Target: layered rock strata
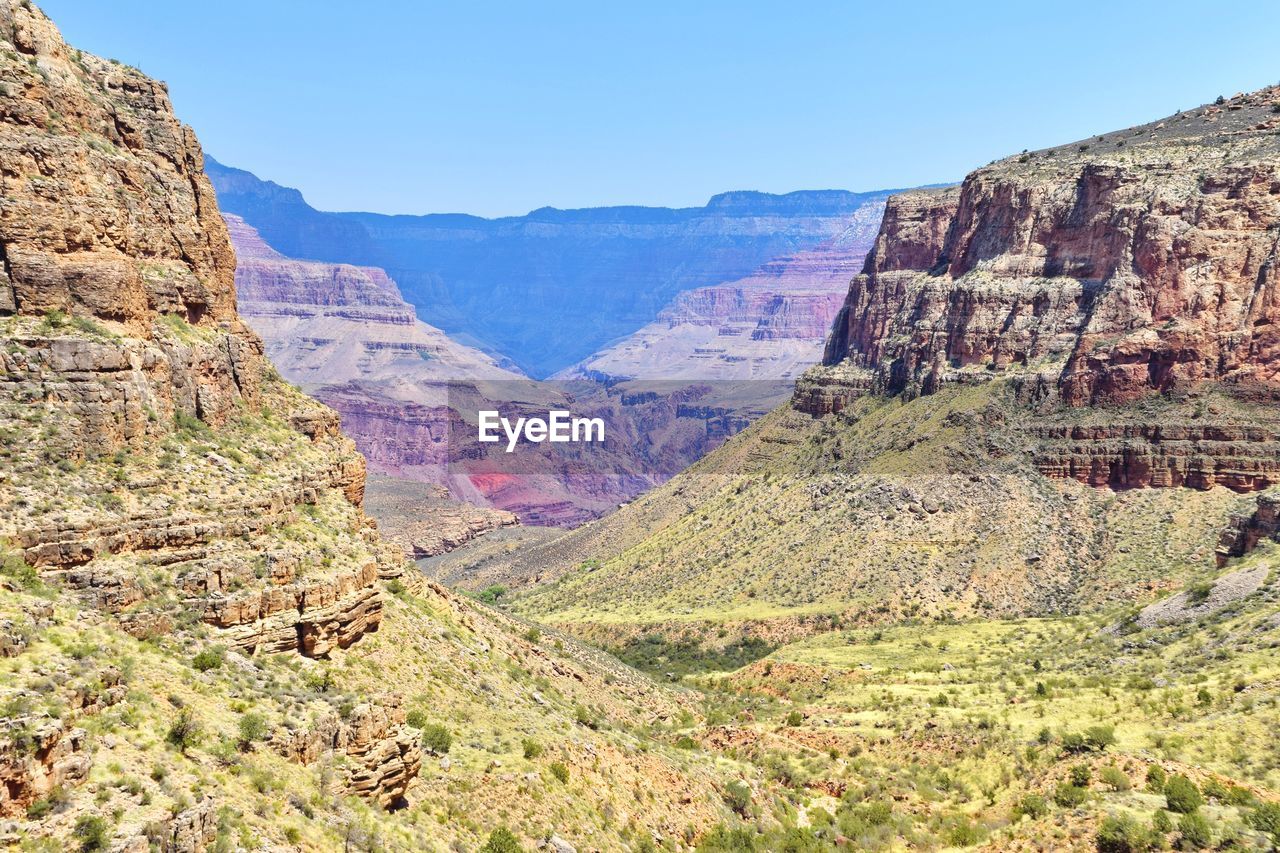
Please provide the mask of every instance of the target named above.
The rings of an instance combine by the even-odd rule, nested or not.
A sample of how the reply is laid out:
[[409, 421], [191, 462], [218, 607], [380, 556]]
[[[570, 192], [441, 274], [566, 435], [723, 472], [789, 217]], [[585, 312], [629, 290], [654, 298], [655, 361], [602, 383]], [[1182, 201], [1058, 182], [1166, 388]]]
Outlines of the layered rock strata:
[[1054, 408], [1125, 408], [1158, 394], [1175, 399], [1217, 385], [1241, 400], [1274, 399], [1280, 378], [1280, 296], [1275, 229], [1280, 219], [1280, 89], [1268, 88], [1131, 129], [1052, 149], [1025, 153], [972, 172], [959, 188], [907, 193], [890, 198], [879, 237], [834, 324], [821, 366], [799, 384], [795, 405], [815, 415], [838, 410], [863, 393], [928, 394], [944, 384], [1014, 378], [1045, 418], [1027, 433], [1042, 444], [1040, 468], [1047, 474], [1110, 486], [1223, 485], [1248, 491], [1273, 484], [1280, 470], [1272, 421], [1247, 427], [1215, 422], [1078, 427]]
[[[242, 648], [292, 649], [319, 656], [376, 628], [382, 612], [377, 578], [397, 572], [398, 558], [384, 548], [362, 513], [364, 462], [339, 431], [336, 415], [281, 383], [265, 359], [261, 342], [237, 315], [232, 248], [193, 132], [174, 118], [165, 86], [133, 69], [67, 48], [53, 26], [33, 6], [0, 4], [0, 31], [10, 34], [11, 48], [0, 62], [4, 91], [0, 130], [0, 250], [4, 261], [0, 289], [0, 429], [5, 459], [0, 534], [40, 571], [84, 590], [88, 599], [141, 632], [168, 628], [193, 611]], [[262, 556], [269, 542], [286, 529], [296, 530], [283, 561]]]

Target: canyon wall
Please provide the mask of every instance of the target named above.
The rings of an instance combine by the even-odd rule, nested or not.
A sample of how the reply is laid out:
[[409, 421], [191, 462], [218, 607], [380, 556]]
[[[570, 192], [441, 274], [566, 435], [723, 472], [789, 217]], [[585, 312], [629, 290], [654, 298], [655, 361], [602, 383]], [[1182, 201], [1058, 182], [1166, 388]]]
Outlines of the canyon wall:
[[1207, 399], [1189, 419], [1180, 413], [1172, 423], [1124, 417], [1125, 423], [1081, 422], [1077, 409], [1128, 410], [1157, 394], [1171, 400], [1214, 392], [1247, 404], [1274, 402], [1280, 392], [1280, 300], [1275, 229], [1280, 220], [1280, 91], [1272, 88], [1059, 148], [1023, 153], [975, 171], [958, 188], [907, 193], [890, 198], [880, 233], [834, 324], [821, 366], [798, 383], [796, 407], [817, 414], [840, 409], [863, 393], [927, 394], [947, 383], [979, 383], [998, 378], [1014, 380], [1044, 417], [1027, 431], [1039, 443], [1042, 472], [1102, 485], [1223, 485], [1242, 490], [1262, 488], [1280, 479], [1274, 422], [1257, 423]]
[[[230, 649], [324, 657], [378, 629], [385, 605], [379, 579], [400, 576], [404, 561], [380, 540], [362, 511], [365, 465], [331, 411], [282, 382], [263, 355], [262, 342], [237, 315], [232, 250], [194, 133], [174, 118], [165, 86], [133, 69], [68, 48], [50, 22], [29, 3], [1, 3], [0, 30], [12, 39], [0, 62], [0, 179], [5, 203], [0, 204], [0, 455], [5, 459], [0, 479], [0, 539], [7, 565], [30, 566], [34, 582], [58, 582], [75, 591], [79, 602], [135, 637], [155, 638], [200, 627]], [[8, 794], [0, 810], [13, 815], [54, 789], [84, 781], [90, 762], [81, 752], [82, 729], [66, 730], [59, 720], [37, 715], [8, 721], [0, 756]], [[24, 729], [35, 731], [33, 755], [12, 743]], [[375, 778], [364, 783], [371, 799], [387, 797]]]
[[841, 235], [815, 248], [772, 259], [746, 277], [679, 293], [649, 324], [561, 373], [559, 377], [597, 376], [617, 379], [628, 378], [715, 380], [778, 379], [793, 380], [820, 359], [828, 330], [847, 293], [849, 279], [860, 269], [876, 235], [884, 208], [883, 200], [867, 202], [848, 218]]
[[678, 209], [626, 207], [573, 210], [540, 209], [523, 216], [488, 219], [458, 214], [395, 216], [361, 213], [323, 213], [312, 209], [298, 192], [210, 161], [209, 170], [224, 210], [243, 217], [274, 247], [290, 257], [381, 267], [396, 280], [420, 317], [461, 342], [505, 355], [532, 377], [545, 377], [572, 365], [651, 322], [678, 293], [742, 278], [772, 259], [811, 249], [841, 236], [851, 222], [878, 210], [888, 192], [805, 191], [781, 195], [737, 191], [716, 196], [703, 207]]

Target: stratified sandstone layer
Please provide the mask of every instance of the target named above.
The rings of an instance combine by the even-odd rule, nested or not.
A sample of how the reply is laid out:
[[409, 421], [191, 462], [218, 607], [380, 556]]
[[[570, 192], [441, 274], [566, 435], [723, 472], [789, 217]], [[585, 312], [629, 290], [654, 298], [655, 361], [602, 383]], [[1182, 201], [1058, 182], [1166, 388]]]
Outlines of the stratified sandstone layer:
[[869, 202], [850, 215], [840, 236], [818, 247], [773, 259], [745, 278], [682, 292], [648, 325], [557, 375], [564, 378], [585, 377], [715, 380], [778, 379], [792, 380], [820, 359], [826, 335], [847, 294], [849, 279], [860, 269], [876, 235], [884, 208], [883, 199]]
[[[262, 344], [236, 315], [234, 257], [193, 132], [174, 118], [165, 87], [135, 70], [69, 49], [41, 13], [25, 3], [0, 4], [0, 29], [13, 39], [0, 64], [4, 92], [0, 126], [0, 253], [4, 261], [0, 290], [0, 432], [4, 438], [0, 535], [46, 578], [59, 578], [138, 637], [166, 633], [191, 617], [220, 630], [220, 640], [246, 651], [295, 651], [321, 657], [379, 627], [383, 604], [378, 578], [402, 572], [402, 560], [379, 540], [361, 511], [365, 465], [331, 412], [280, 382], [263, 356]], [[77, 746], [82, 733], [62, 731], [56, 720], [35, 726], [35, 754], [0, 759], [15, 807], [84, 778], [90, 765]], [[378, 800], [390, 794], [371, 780], [366, 793]]]
[[412, 306], [405, 302], [395, 282], [382, 269], [287, 258], [265, 243], [256, 230], [235, 215], [224, 216], [237, 258], [235, 280], [240, 314], [266, 342], [267, 355], [286, 378], [311, 393], [324, 397], [323, 389], [356, 380], [381, 385], [383, 393], [392, 398], [420, 403], [438, 383], [454, 380], [516, 379], [521, 377], [478, 350], [452, 341], [443, 332], [417, 319]]
[[879, 238], [835, 323], [821, 367], [797, 385], [796, 405], [816, 415], [839, 409], [861, 393], [931, 393], [942, 385], [1013, 377], [1047, 417], [1029, 433], [1044, 445], [1043, 473], [1111, 486], [1224, 485], [1244, 491], [1280, 481], [1273, 422], [1247, 427], [1214, 421], [1078, 426], [1050, 412], [1054, 407], [1126, 407], [1151, 395], [1182, 396], [1216, 383], [1242, 399], [1274, 401], [1280, 389], [1280, 297], [1274, 230], [1280, 219], [1280, 90], [1271, 88], [1131, 129], [1007, 159], [971, 173], [959, 189], [907, 193], [890, 199]]

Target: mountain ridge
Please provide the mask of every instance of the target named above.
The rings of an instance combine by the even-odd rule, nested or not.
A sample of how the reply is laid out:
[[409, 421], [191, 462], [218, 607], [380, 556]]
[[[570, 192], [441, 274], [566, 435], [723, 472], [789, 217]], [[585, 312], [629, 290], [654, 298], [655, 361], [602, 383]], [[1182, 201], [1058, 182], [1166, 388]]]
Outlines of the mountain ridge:
[[546, 376], [645, 326], [676, 293], [744, 276], [769, 259], [820, 244], [840, 234], [844, 221], [865, 205], [882, 203], [885, 192], [805, 191], [780, 195], [743, 191], [718, 195], [702, 208], [613, 207], [566, 210], [543, 208], [523, 216], [488, 219], [462, 214], [388, 215], [373, 213], [323, 213], [308, 206], [301, 194], [216, 163], [209, 170], [224, 209], [243, 218], [261, 232], [266, 241], [290, 257], [383, 268], [392, 276], [423, 319], [461, 342], [510, 359], [532, 377]]

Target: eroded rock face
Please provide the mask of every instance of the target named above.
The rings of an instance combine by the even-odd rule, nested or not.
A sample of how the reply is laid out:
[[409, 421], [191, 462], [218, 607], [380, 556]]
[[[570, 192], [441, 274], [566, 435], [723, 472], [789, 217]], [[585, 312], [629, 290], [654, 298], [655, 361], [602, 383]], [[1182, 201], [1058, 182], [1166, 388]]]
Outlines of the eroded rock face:
[[[6, 475], [0, 483], [0, 534], [44, 574], [64, 580], [140, 636], [171, 629], [183, 612], [200, 613], [242, 649], [296, 650], [320, 657], [376, 628], [382, 615], [377, 579], [395, 574], [394, 559], [362, 514], [365, 463], [341, 432], [336, 414], [284, 385], [264, 358], [262, 343], [237, 315], [232, 248], [193, 132], [174, 117], [165, 86], [128, 67], [73, 50], [32, 4], [0, 1], [0, 32], [8, 45], [0, 53], [0, 261], [0, 432]], [[292, 574], [262, 557], [285, 527], [295, 530], [288, 546]]]
[[340, 752], [349, 760], [343, 764], [345, 790], [388, 808], [395, 808], [401, 803], [410, 784], [416, 779], [422, 763], [422, 752], [417, 731], [405, 726], [405, 713], [399, 697], [388, 696], [375, 703], [357, 705], [345, 722], [336, 714], [330, 714], [315, 721], [308, 729], [281, 734], [273, 742], [276, 751], [288, 758], [305, 765], [313, 763], [325, 756]]
[[1280, 540], [1280, 494], [1273, 492], [1258, 495], [1255, 507], [1252, 512], [1234, 517], [1222, 533], [1216, 552], [1216, 560], [1219, 567], [1223, 566], [1232, 558], [1246, 555], [1267, 539]]
[[20, 717], [4, 719], [0, 739], [0, 816], [11, 817], [23, 815], [31, 804], [61, 786], [72, 787], [86, 780], [94, 762], [86, 749], [86, 732], [80, 728], [67, 729], [61, 719]]
[[[903, 194], [890, 199], [879, 238], [835, 323], [821, 367], [800, 384], [796, 406], [817, 415], [838, 409], [863, 392], [928, 394], [942, 385], [1014, 376], [1041, 407], [1124, 407], [1155, 394], [1182, 395], [1216, 384], [1239, 396], [1274, 398], [1280, 379], [1280, 289], [1274, 230], [1280, 219], [1280, 119], [1273, 112], [1280, 90], [1272, 88], [1142, 126], [1064, 147], [1020, 155], [977, 170], [959, 188]], [[1152, 423], [1133, 438], [1100, 428], [1095, 435], [1064, 434], [1047, 424], [1041, 436], [1063, 452], [1043, 462], [1045, 473], [1109, 485], [1225, 485], [1241, 489], [1261, 488], [1276, 481], [1278, 463], [1267, 425], [1262, 438], [1213, 436], [1217, 423], [1200, 424], [1204, 435], [1153, 440], [1161, 425]], [[1188, 442], [1209, 461], [1179, 459]]]
[[833, 320], [846, 298], [849, 279], [862, 265], [876, 235], [884, 208], [884, 199], [871, 200], [849, 216], [841, 235], [816, 247], [770, 260], [746, 277], [679, 293], [659, 314], [655, 321], [557, 375], [564, 378], [587, 377], [712, 380], [717, 379], [793, 379], [818, 359]]

